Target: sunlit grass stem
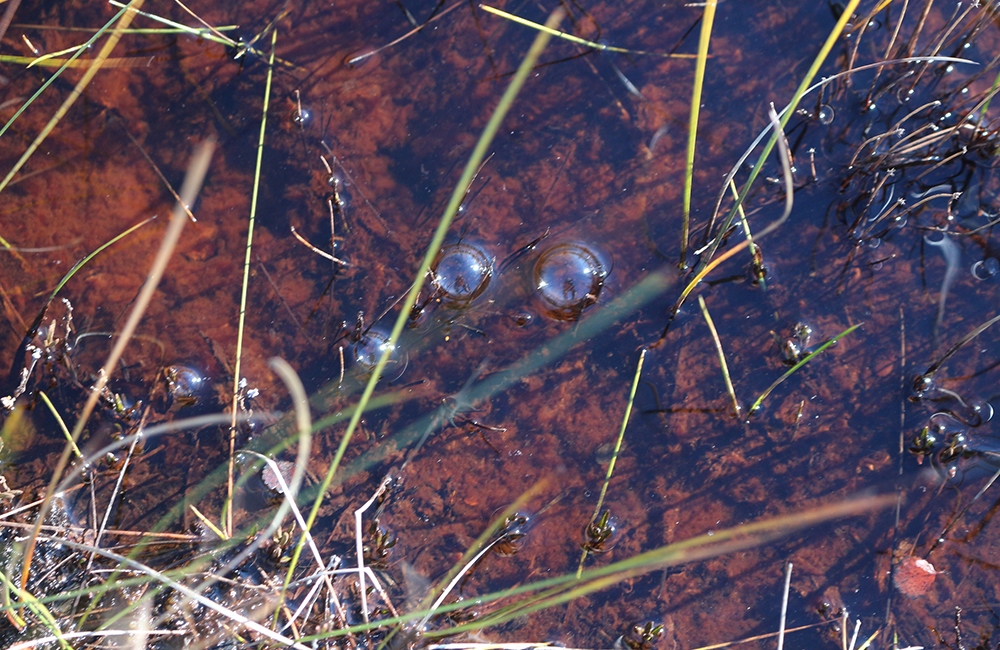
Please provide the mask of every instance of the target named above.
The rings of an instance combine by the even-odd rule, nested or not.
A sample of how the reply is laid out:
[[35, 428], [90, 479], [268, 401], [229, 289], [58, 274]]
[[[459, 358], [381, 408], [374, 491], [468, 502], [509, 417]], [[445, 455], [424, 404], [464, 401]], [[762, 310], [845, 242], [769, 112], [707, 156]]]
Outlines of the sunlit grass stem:
[[680, 267], [685, 269], [689, 235], [689, 227], [695, 151], [703, 86], [706, 64], [717, 2], [713, 0], [708, 0], [705, 4], [704, 12], [702, 18], [701, 30], [696, 62], [691, 104], [685, 167], [681, 241], [680, 242]]
[[232, 510], [236, 423], [241, 379], [241, 364], [252, 248], [256, 217], [262, 159], [263, 154], [274, 62], [277, 28], [272, 32], [271, 51], [266, 80], [261, 123], [258, 141], [247, 238], [245, 248], [245, 255], [237, 333], [237, 340], [235, 360], [232, 412], [233, 418], [230, 429], [227, 489], [227, 497], [223, 515], [224, 523], [223, 528], [228, 536], [232, 536]]
[[699, 295], [698, 297], [699, 305], [710, 331], [717, 353], [723, 374], [724, 382], [736, 416], [739, 417], [741, 410], [731, 379], [723, 347], [715, 326], [703, 297]]
[[[625, 411], [619, 433], [609, 464], [594, 512], [588, 522], [588, 526], [596, 521], [600, 515], [616, 462], [622, 446], [626, 429], [629, 421], [647, 350], [642, 348], [634, 376]], [[588, 551], [584, 548], [578, 567], [577, 574], [579, 580]]]

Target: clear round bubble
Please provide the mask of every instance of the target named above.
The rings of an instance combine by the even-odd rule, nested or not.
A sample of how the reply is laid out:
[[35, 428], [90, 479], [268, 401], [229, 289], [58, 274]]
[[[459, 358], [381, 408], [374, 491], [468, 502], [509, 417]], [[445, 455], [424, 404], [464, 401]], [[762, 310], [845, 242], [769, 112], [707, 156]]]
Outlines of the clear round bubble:
[[[382, 355], [389, 346], [389, 335], [381, 331], [373, 329], [368, 331], [353, 347], [353, 359], [356, 365], [366, 372], [373, 371]], [[408, 357], [398, 346], [394, 346], [391, 350], [383, 376], [397, 379], [405, 369]]]
[[432, 282], [443, 305], [447, 307], [458, 308], [467, 306], [488, 288], [493, 272], [493, 260], [479, 248], [466, 243], [458, 243], [443, 247], [431, 269]]
[[584, 310], [596, 303], [609, 271], [601, 256], [591, 247], [578, 243], [562, 243], [549, 248], [540, 255], [533, 268], [533, 286], [548, 316], [557, 320], [573, 321], [578, 319]]
[[167, 367], [164, 371], [168, 393], [173, 403], [182, 406], [194, 406], [201, 399], [207, 381], [198, 372], [186, 366], [175, 365]]
[[824, 104], [820, 106], [817, 118], [821, 125], [830, 125], [835, 119], [835, 112], [833, 108], [828, 105]]
[[974, 277], [981, 281], [988, 280], [1000, 272], [1000, 261], [991, 257], [984, 260], [976, 261], [973, 265], [971, 270]]

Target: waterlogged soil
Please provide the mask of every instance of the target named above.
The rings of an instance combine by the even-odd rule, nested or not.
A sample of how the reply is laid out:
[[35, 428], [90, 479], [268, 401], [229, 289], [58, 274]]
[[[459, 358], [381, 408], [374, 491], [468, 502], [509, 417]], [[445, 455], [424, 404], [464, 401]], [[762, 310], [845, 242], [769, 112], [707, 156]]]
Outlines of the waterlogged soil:
[[[605, 553], [588, 555], [584, 567], [602, 567], [684, 540], [865, 495], [899, 495], [887, 507], [777, 535], [717, 557], [662, 567], [479, 633], [474, 639], [608, 648], [635, 624], [663, 624], [657, 648], [693, 648], [777, 631], [786, 562], [793, 563], [787, 627], [821, 624], [791, 637], [801, 647], [840, 647], [840, 612], [861, 620], [860, 639], [882, 630], [874, 646], [956, 644], [955, 607], [962, 607], [962, 633], [996, 642], [998, 552], [991, 532], [995, 486], [956, 518], [992, 475], [993, 424], [969, 425], [968, 409], [992, 410], [999, 332], [988, 329], [946, 361], [923, 400], [911, 400], [913, 381], [958, 340], [994, 315], [999, 296], [992, 229], [948, 238], [955, 252], [926, 244], [927, 227], [968, 233], [996, 213], [997, 178], [975, 128], [955, 136], [969, 153], [940, 165], [921, 149], [892, 167], [878, 138], [915, 108], [938, 97], [954, 103], [917, 113], [904, 127], [949, 126], [996, 75], [974, 76], [973, 66], [890, 67], [860, 72], [806, 99], [787, 127], [795, 159], [794, 207], [786, 224], [760, 241], [767, 269], [764, 285], [752, 282], [746, 250], [716, 268], [670, 320], [671, 310], [690, 276], [677, 273], [693, 58], [602, 52], [553, 38], [494, 140], [445, 242], [470, 247], [493, 265], [486, 286], [457, 283], [455, 300], [429, 284], [375, 395], [390, 397], [364, 416], [321, 508], [314, 534], [325, 554], [353, 563], [354, 513], [392, 475], [377, 525], [395, 539], [382, 572], [397, 608], [410, 610], [503, 510], [528, 491], [516, 547], [488, 555], [455, 595], [464, 598], [574, 572], [617, 440], [641, 350], [647, 350], [628, 427], [603, 502], [616, 529]], [[70, 428], [144, 281], [163, 234], [194, 146], [212, 136], [219, 141], [203, 189], [151, 305], [110, 384], [124, 407], [100, 406], [79, 445], [90, 454], [136, 425], [232, 411], [244, 261], [250, 264], [239, 371], [241, 410], [259, 416], [237, 430], [237, 446], [265, 450], [288, 438], [275, 458], [294, 460], [292, 404], [268, 360], [283, 357], [302, 377], [319, 430], [312, 439], [306, 491], [313, 494], [330, 466], [369, 371], [362, 353], [390, 331], [461, 170], [536, 32], [461, 2], [434, 15], [434, 2], [216, 2], [190, 6], [204, 21], [254, 45], [250, 53], [187, 34], [129, 34], [1, 196], [0, 235], [20, 252], [0, 252], [0, 367], [13, 369], [2, 395], [18, 392], [25, 334], [60, 279], [84, 256], [145, 218], [158, 217], [92, 259], [61, 289], [34, 341], [45, 353], [5, 424], [2, 472], [19, 505], [43, 495], [65, 439], [38, 392], [45, 391]], [[701, 111], [691, 207], [692, 243], [700, 248], [726, 173], [767, 123], [767, 106], [785, 106], [837, 20], [828, 2], [721, 3], [715, 20]], [[224, 501], [230, 427], [214, 423], [150, 438], [136, 451], [110, 519], [115, 530], [190, 532], [212, 539], [190, 506], [219, 522]], [[694, 54], [703, 10], [682, 2], [573, 4], [561, 27], [579, 37], [645, 52]], [[80, 43], [115, 14], [110, 5], [65, 3], [20, 7], [1, 47], [6, 55], [56, 52]], [[84, 73], [68, 68], [11, 126], [0, 142], [1, 169], [9, 171]], [[837, 41], [819, 76], [883, 59], [899, 15], [885, 13]], [[121, 464], [101, 461], [93, 487], [67, 493], [59, 515], [86, 529], [107, 506]], [[745, 205], [752, 230], [763, 231], [786, 207], [780, 167], [772, 156]], [[944, 411], [969, 456], [948, 463], [910, 453], [913, 437]], [[4, 121], [56, 70], [5, 63]], [[932, 6], [919, 33], [916, 12], [903, 20], [900, 39], [916, 54], [937, 48], [952, 10]], [[891, 579], [894, 562], [910, 555], [926, 558], [941, 573], [921, 594], [904, 598]], [[248, 528], [275, 508], [261, 479], [252, 475], [236, 492], [235, 526]], [[788, 368], [791, 346], [810, 351], [854, 325], [861, 325], [778, 386], [752, 416], [748, 406]], [[985, 23], [966, 48], [959, 38], [940, 51], [987, 63], [1000, 46], [996, 26]], [[734, 418], [713, 338], [695, 296], [702, 297], [718, 331], [742, 415]], [[190, 369], [205, 380], [189, 400], [166, 382], [169, 367]], [[929, 191], [965, 200], [935, 199], [899, 220], [885, 210]], [[156, 1], [142, 10], [185, 24], [197, 24], [179, 6]], [[499, 3], [500, 8], [541, 23], [554, 6]], [[261, 120], [272, 42], [275, 58], [262, 145]], [[962, 36], [984, 8], [972, 8], [953, 33]], [[425, 29], [351, 64], [414, 29], [403, 8]], [[292, 230], [340, 261], [325, 259], [296, 239]], [[537, 288], [543, 272], [554, 272], [555, 290]], [[944, 300], [948, 255], [958, 259]], [[149, 17], [136, 17], [133, 27], [159, 27]]]

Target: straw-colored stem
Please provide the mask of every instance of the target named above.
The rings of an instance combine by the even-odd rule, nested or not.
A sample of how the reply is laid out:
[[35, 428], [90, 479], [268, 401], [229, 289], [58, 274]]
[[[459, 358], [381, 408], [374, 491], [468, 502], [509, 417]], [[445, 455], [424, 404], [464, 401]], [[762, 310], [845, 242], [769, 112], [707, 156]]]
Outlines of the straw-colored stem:
[[715, 326], [703, 297], [699, 295], [698, 299], [701, 310], [708, 326], [716, 349], [728, 395], [730, 397], [735, 414], [738, 418], [741, 412], [741, 408], [737, 399], [731, 379], [723, 347]]

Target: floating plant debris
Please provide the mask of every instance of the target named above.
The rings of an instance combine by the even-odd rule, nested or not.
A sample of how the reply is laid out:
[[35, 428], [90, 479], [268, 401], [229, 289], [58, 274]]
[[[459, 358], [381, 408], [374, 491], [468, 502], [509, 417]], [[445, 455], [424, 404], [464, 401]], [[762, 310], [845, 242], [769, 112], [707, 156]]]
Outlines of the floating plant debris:
[[[271, 464], [266, 462], [261, 471], [261, 478], [265, 486], [270, 490], [274, 492], [281, 492], [281, 486], [277, 476]], [[291, 485], [295, 467], [293, 462], [282, 460], [275, 461], [275, 462], [286, 485]]]
[[931, 563], [921, 558], [910, 556], [904, 559], [897, 565], [894, 575], [894, 583], [899, 591], [908, 598], [915, 599], [924, 595], [933, 584], [937, 575], [942, 572], [937, 571]]

